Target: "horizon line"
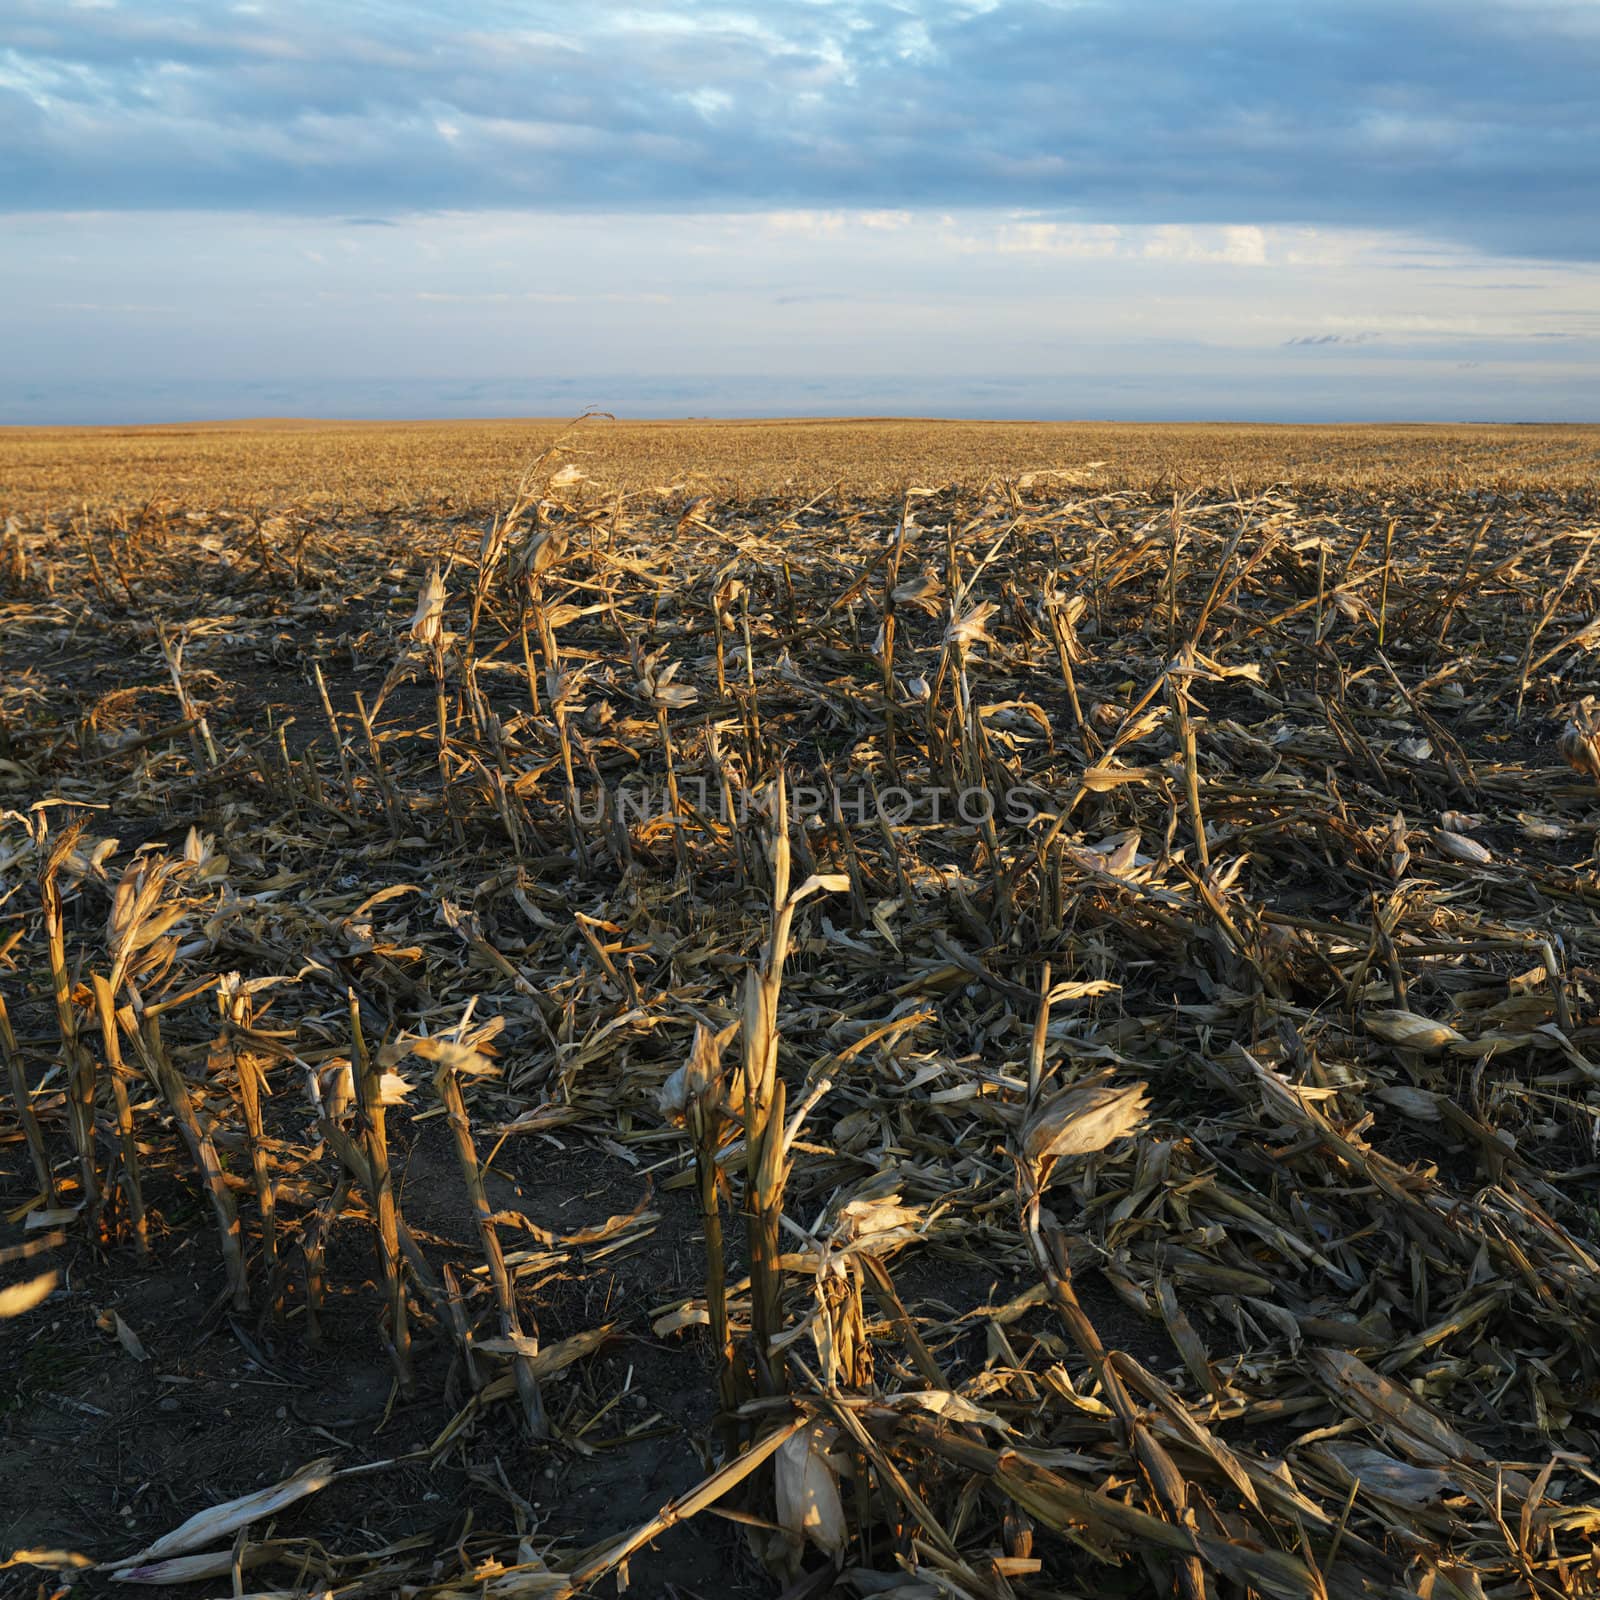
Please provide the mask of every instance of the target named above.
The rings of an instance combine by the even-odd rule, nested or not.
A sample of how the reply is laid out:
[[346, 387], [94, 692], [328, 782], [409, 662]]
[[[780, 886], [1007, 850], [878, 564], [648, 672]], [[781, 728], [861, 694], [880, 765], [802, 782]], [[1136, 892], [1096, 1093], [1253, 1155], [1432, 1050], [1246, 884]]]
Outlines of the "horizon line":
[[1347, 417], [1317, 420], [1296, 420], [1245, 415], [1225, 418], [1185, 416], [1139, 418], [1112, 416], [1008, 417], [989, 414], [859, 413], [664, 414], [632, 416], [593, 410], [580, 413], [448, 415], [392, 417], [365, 415], [248, 414], [224, 417], [177, 417], [156, 421], [0, 421], [0, 433], [57, 432], [161, 433], [176, 430], [225, 430], [269, 427], [298, 428], [355, 427], [428, 427], [526, 424], [576, 426], [590, 421], [621, 426], [742, 426], [903, 424], [1016, 427], [1227, 428], [1277, 428], [1287, 430], [1346, 428], [1379, 429], [1414, 428], [1561, 428], [1600, 429], [1600, 419], [1554, 419], [1499, 417], [1452, 418], [1421, 416], [1398, 418]]

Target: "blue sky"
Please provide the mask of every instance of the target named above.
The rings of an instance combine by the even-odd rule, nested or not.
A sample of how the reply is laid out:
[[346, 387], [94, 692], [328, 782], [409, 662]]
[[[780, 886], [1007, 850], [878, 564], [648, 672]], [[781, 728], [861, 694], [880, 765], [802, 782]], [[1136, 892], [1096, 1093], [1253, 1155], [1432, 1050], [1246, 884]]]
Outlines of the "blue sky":
[[1600, 0], [947, 0], [761, 0], [757, 4], [301, 3], [176, 0], [0, 0], [0, 421], [115, 421], [246, 414], [419, 415], [564, 412], [592, 404], [634, 415], [856, 412], [1057, 416], [1600, 419]]

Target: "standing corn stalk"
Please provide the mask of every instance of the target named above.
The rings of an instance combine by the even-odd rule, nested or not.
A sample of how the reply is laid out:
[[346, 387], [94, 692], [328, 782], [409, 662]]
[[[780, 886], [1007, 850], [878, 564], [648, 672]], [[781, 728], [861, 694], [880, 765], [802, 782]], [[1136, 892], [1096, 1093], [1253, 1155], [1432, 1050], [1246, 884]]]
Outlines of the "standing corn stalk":
[[658, 654], [642, 654], [635, 645], [633, 653], [639, 692], [655, 712], [662, 749], [672, 827], [675, 858], [679, 874], [688, 874], [689, 867], [675, 767], [673, 742], [668, 719], [670, 710], [684, 710], [695, 702], [698, 693], [693, 687], [673, 682], [680, 665], [676, 661], [660, 667]]
[[92, 1207], [98, 1203], [100, 1188], [94, 1144], [94, 1111], [97, 1073], [92, 1055], [81, 1039], [72, 998], [72, 984], [67, 965], [63, 904], [59, 884], [60, 868], [82, 832], [81, 822], [73, 824], [52, 839], [47, 839], [47, 826], [42, 813], [35, 813], [33, 831], [39, 853], [38, 884], [52, 983], [52, 990], [68, 1083], [69, 1124], [78, 1161], [83, 1204]]
[[728, 1316], [725, 1255], [719, 1191], [726, 1181], [716, 1158], [724, 1140], [730, 1109], [720, 1056], [739, 1025], [733, 1024], [714, 1034], [697, 1022], [688, 1060], [668, 1080], [661, 1090], [660, 1107], [672, 1120], [682, 1119], [693, 1144], [706, 1252], [706, 1293], [710, 1332], [717, 1365], [717, 1386], [723, 1417], [725, 1451], [730, 1460], [737, 1449], [737, 1428], [732, 1416], [741, 1399]]
[[232, 1066], [248, 1146], [262, 1229], [262, 1261], [268, 1284], [272, 1285], [273, 1315], [281, 1319], [283, 1308], [279, 1285], [275, 1192], [266, 1152], [261, 1096], [269, 1091], [259, 1057], [252, 1051], [238, 1049], [237, 1031], [248, 1029], [251, 1023], [251, 986], [242, 982], [237, 972], [225, 976], [217, 992], [224, 1030], [216, 1045]]
[[[111, 960], [109, 977], [92, 977], [95, 1007], [114, 1099], [124, 1170], [123, 1176], [137, 1248], [145, 1254], [147, 1241], [138, 1147], [125, 1082], [128, 1072], [121, 1053], [121, 1031], [137, 1032], [136, 1010], [118, 1003], [125, 988], [135, 997], [137, 980], [160, 975], [170, 965], [177, 946], [171, 932], [187, 910], [180, 899], [164, 900], [179, 865], [158, 856], [137, 858], [118, 880], [106, 926], [107, 947]], [[226, 1235], [232, 1196], [217, 1213]], [[163, 1077], [152, 1074], [152, 1081], [170, 1101], [170, 1086]], [[212, 1179], [197, 1145], [196, 1160], [209, 1187]], [[184, 1107], [172, 1106], [181, 1121], [188, 1109], [187, 1088], [183, 1089]]]
[[1085, 652], [1077, 632], [1077, 626], [1087, 607], [1087, 599], [1081, 594], [1067, 594], [1057, 587], [1053, 575], [1051, 583], [1046, 586], [1041, 605], [1053, 639], [1064, 685], [1067, 691], [1076, 729], [1091, 756], [1099, 750], [1100, 742], [1084, 713], [1080, 700], [1074, 665], [1085, 660]]
[[773, 832], [770, 845], [773, 885], [771, 930], [760, 966], [747, 972], [743, 1001], [743, 1067], [746, 1146], [746, 1215], [752, 1291], [752, 1326], [757, 1384], [763, 1396], [782, 1393], [781, 1375], [772, 1368], [771, 1342], [782, 1326], [779, 1232], [787, 1170], [784, 1133], [786, 1089], [777, 1072], [779, 1029], [777, 1016], [782, 976], [795, 910], [804, 899], [818, 890], [847, 891], [851, 882], [845, 874], [813, 875], [791, 894], [789, 890], [791, 864], [786, 781], [781, 768], [773, 788]]
[[441, 785], [441, 801], [454, 836], [459, 844], [464, 837], [450, 800], [449, 735], [446, 696], [445, 653], [449, 638], [444, 629], [443, 622], [446, 593], [439, 567], [435, 564], [430, 570], [420, 595], [410, 629], [410, 638], [428, 652], [434, 683], [437, 756]]
[[320, 664], [314, 661], [312, 665], [313, 676], [320, 701], [332, 735], [335, 752], [340, 768], [348, 806], [353, 820], [359, 817], [360, 807], [359, 794], [348, 758], [345, 738], [330, 698]]
[[522, 1332], [513, 1285], [504, 1259], [472, 1137], [469, 1119], [458, 1074], [482, 1075], [495, 1070], [482, 1054], [450, 1039], [421, 1040], [414, 1048], [417, 1054], [436, 1063], [435, 1088], [446, 1111], [464, 1181], [470, 1196], [491, 1287], [496, 1301], [502, 1337], [512, 1346], [513, 1373], [531, 1435], [536, 1439], [548, 1438], [550, 1429], [533, 1360], [538, 1351], [538, 1340]]
[[206, 718], [189, 694], [182, 672], [182, 660], [187, 638], [181, 627], [173, 637], [158, 623], [157, 627], [158, 641], [168, 668], [183, 718], [190, 724], [190, 738], [197, 766], [207, 771], [215, 769], [219, 759]]
[[14, 1105], [23, 1131], [41, 1190], [52, 1206], [57, 1202], [57, 1192], [40, 1125], [31, 1103], [31, 1096], [22, 1059], [3, 996], [0, 996], [0, 1053], [4, 1058]]
[[566, 672], [561, 669], [559, 653], [553, 631], [543, 610], [539, 609], [537, 615], [544, 658], [546, 662], [546, 693], [557, 734], [565, 782], [569, 830], [580, 866], [586, 865], [588, 860], [581, 827], [570, 726], [571, 715], [584, 709], [578, 697], [588, 670], [582, 665]]
[[883, 676], [883, 710], [885, 722], [885, 752], [889, 773], [896, 783], [900, 780], [896, 736], [896, 694], [894, 674], [894, 662], [899, 575], [907, 534], [913, 522], [909, 491], [903, 498], [893, 546], [886, 570], [881, 622], [877, 648]]
[[[130, 1033], [149, 1077], [157, 1084], [168, 1103], [207, 1191], [217, 1223], [233, 1307], [240, 1310], [248, 1308], [249, 1296], [237, 1209], [227, 1185], [211, 1134], [197, 1117], [189, 1086], [170, 1059], [162, 1039], [158, 1015], [147, 1010], [137, 1030]], [[133, 1021], [132, 1013], [126, 1010], [121, 1014]]]
[[361, 694], [358, 690], [353, 696], [369, 760], [379, 786], [391, 834], [397, 838], [401, 835], [404, 810], [400, 795], [383, 759], [379, 741]]
[[1172, 714], [1172, 730], [1182, 763], [1185, 793], [1198, 865], [1202, 872], [1209, 869], [1210, 861], [1200, 796], [1197, 749], [1190, 709], [1190, 700], [1187, 680], [1197, 669], [1192, 645], [1185, 645], [1169, 666], [1166, 676], [1167, 693]]
[[389, 1344], [398, 1382], [403, 1393], [409, 1396], [413, 1388], [403, 1268], [401, 1262], [396, 1208], [389, 1168], [384, 1091], [380, 1071], [367, 1048], [360, 1021], [358, 1003], [353, 989], [347, 991], [352, 1049], [352, 1074], [363, 1126], [373, 1202], [377, 1216], [380, 1257], [389, 1304]]
[[[301, 1238], [306, 1270], [308, 1323], [322, 1295], [321, 1254], [326, 1233], [343, 1207], [351, 1180], [365, 1191], [376, 1213], [378, 1191], [368, 1153], [339, 1120], [355, 1100], [355, 1070], [339, 1060], [324, 1070], [331, 1079], [331, 1092], [324, 1096], [316, 1072], [297, 1056], [289, 1056], [305, 1073], [306, 1091], [315, 1111], [320, 1132], [344, 1169], [332, 1201], [325, 1201]], [[406, 1257], [419, 1288], [432, 1299], [427, 1264], [396, 1207], [394, 1216], [397, 1245]], [[377, 1090], [379, 1099], [408, 1092], [410, 1086], [402, 1079], [382, 1073]]]
[[92, 978], [96, 1015], [103, 1043], [106, 1067], [112, 1086], [123, 1165], [122, 1179], [128, 1203], [128, 1213], [138, 1253], [143, 1257], [149, 1254], [148, 1230], [143, 1197], [138, 1149], [131, 1108], [125, 1082], [128, 1072], [123, 1063], [113, 990], [106, 978], [97, 973]]
[[[576, 699], [586, 669], [564, 674], [550, 613], [544, 602], [545, 580], [569, 553], [566, 527], [546, 521], [546, 502], [530, 487], [535, 473], [556, 457], [552, 446], [525, 475], [508, 520], [514, 523], [531, 507], [533, 529], [508, 556], [506, 568], [517, 584], [521, 609], [519, 631], [531, 702], [535, 715], [540, 713], [538, 686], [529, 648], [529, 622], [531, 618], [543, 659], [546, 689], [559, 743], [566, 788], [569, 829], [580, 864], [588, 864], [580, 825], [569, 719], [575, 709], [582, 710]], [[544, 489], [568, 487], [583, 480], [583, 474], [569, 464], [546, 477]]]

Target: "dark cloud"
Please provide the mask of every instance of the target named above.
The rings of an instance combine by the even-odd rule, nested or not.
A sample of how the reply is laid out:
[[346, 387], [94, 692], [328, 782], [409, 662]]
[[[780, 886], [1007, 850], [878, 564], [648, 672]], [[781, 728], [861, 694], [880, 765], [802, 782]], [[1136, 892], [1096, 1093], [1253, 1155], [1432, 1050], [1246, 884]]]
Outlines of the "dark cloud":
[[1016, 206], [1105, 221], [1300, 223], [1394, 227], [1528, 256], [1600, 260], [1600, 11], [1588, 0], [1215, 0], [969, 0], [759, 0], [746, 6], [485, 1], [449, 7], [370, 0], [269, 0], [229, 6], [196, 0], [0, 0], [0, 209], [192, 208], [367, 216], [435, 209], [688, 210], [791, 206]]
[[1374, 332], [1362, 332], [1353, 334], [1327, 333], [1315, 335], [1304, 335], [1292, 337], [1284, 341], [1286, 347], [1310, 347], [1340, 345], [1347, 346], [1367, 344], [1377, 339], [1379, 335]]

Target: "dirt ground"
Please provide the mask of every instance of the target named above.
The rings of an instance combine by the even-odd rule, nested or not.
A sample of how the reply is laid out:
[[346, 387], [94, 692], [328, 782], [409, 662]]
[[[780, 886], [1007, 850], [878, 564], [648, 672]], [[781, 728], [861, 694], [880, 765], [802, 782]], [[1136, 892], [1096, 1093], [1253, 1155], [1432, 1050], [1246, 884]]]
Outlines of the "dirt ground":
[[[282, 1479], [303, 1463], [336, 1449], [342, 1467], [394, 1461], [372, 1478], [353, 1477], [278, 1520], [278, 1536], [306, 1533], [347, 1554], [413, 1538], [447, 1551], [479, 1521], [534, 1507], [527, 1529], [577, 1549], [633, 1528], [706, 1474], [713, 1391], [693, 1333], [669, 1345], [652, 1335], [644, 1309], [686, 1297], [694, 1288], [695, 1209], [683, 1195], [666, 1196], [662, 1226], [630, 1253], [530, 1287], [546, 1340], [614, 1321], [616, 1336], [559, 1399], [563, 1446], [536, 1447], [514, 1426], [496, 1427], [469, 1461], [427, 1466], [427, 1450], [456, 1409], [443, 1398], [451, 1355], [433, 1339], [416, 1343], [419, 1400], [398, 1401], [388, 1358], [375, 1343], [371, 1312], [375, 1268], [370, 1227], [347, 1217], [329, 1239], [330, 1299], [320, 1348], [229, 1310], [221, 1266], [194, 1231], [204, 1201], [174, 1183], [149, 1195], [157, 1221], [156, 1261], [147, 1267], [84, 1246], [51, 1253], [66, 1282], [42, 1315], [0, 1326], [0, 1369], [6, 1373], [0, 1476], [6, 1487], [0, 1545], [8, 1550], [64, 1548], [106, 1559], [136, 1550], [199, 1509]], [[563, 1162], [553, 1183], [544, 1160], [513, 1146], [498, 1188], [539, 1222], [559, 1228], [600, 1221], [637, 1203], [643, 1185], [631, 1165], [611, 1157]], [[636, 1565], [634, 1592], [658, 1596], [771, 1593], [729, 1526], [704, 1521], [669, 1532]], [[407, 1217], [444, 1258], [470, 1255], [471, 1219], [437, 1121], [395, 1147], [395, 1169]], [[137, 1337], [141, 1359], [100, 1326], [113, 1312]], [[26, 1195], [28, 1181], [7, 1161], [7, 1209]], [[519, 1190], [513, 1174], [530, 1168], [541, 1175], [533, 1200]], [[91, 1574], [79, 1593], [129, 1592]], [[34, 1580], [7, 1574], [5, 1593], [32, 1594]]]

